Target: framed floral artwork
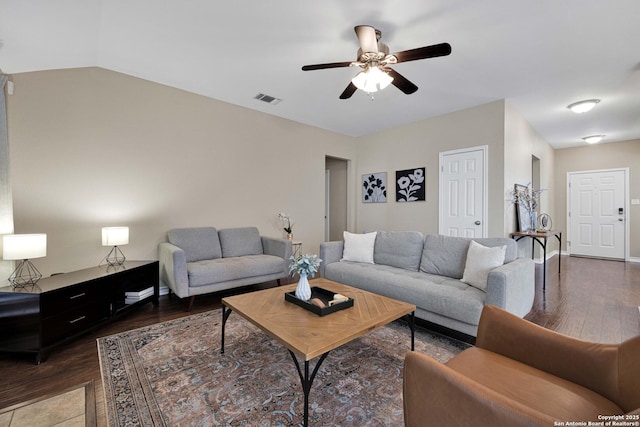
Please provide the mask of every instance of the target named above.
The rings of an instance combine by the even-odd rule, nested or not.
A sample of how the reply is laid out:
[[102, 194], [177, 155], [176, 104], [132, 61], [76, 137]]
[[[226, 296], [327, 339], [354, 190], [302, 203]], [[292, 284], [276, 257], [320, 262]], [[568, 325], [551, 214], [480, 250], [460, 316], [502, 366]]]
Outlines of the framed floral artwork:
[[380, 173], [374, 173], [362, 175], [362, 203], [386, 203], [387, 199], [387, 172], [382, 172]]
[[400, 202], [425, 201], [426, 188], [425, 173], [426, 167], [418, 168], [396, 171], [396, 201]]

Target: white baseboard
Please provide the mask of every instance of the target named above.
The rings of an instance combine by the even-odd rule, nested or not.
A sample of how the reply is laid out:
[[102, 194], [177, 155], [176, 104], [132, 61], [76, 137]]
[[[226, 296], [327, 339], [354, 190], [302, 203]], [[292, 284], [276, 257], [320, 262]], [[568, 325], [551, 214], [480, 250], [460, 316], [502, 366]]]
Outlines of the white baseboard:
[[[640, 257], [629, 257], [629, 258], [625, 260], [625, 261], [633, 263], [640, 263]], [[558, 254], [558, 250], [555, 250], [547, 254], [547, 260]], [[542, 257], [536, 257], [535, 259], [534, 257], [534, 262], [538, 264], [542, 264], [543, 262]], [[565, 256], [570, 256], [570, 253], [566, 251], [562, 251], [562, 255]]]
[[[546, 254], [546, 259], [548, 260], [554, 256], [558, 254], [558, 250], [554, 250], [549, 253]], [[534, 257], [534, 262], [538, 264], [542, 264], [543, 262], [542, 257], [536, 257], [535, 259]], [[566, 255], [564, 252], [563, 255]]]

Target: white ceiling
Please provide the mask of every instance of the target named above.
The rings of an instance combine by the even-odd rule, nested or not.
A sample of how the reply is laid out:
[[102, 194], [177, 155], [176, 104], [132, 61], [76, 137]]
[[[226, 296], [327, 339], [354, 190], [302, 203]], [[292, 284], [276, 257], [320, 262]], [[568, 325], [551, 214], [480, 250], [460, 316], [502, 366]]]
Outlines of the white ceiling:
[[[0, 0], [0, 69], [9, 74], [50, 69], [97, 66], [201, 94], [205, 96], [351, 136], [359, 136], [504, 98], [556, 149], [584, 144], [580, 137], [595, 134], [607, 134], [605, 142], [640, 139], [640, 1], [636, 0], [357, 0], [275, 0], [269, 1], [151, 0]], [[374, 100], [358, 90], [349, 101], [337, 98], [357, 70], [348, 68], [302, 72], [301, 65], [355, 60], [358, 43], [352, 27], [363, 23], [382, 30], [382, 39], [393, 52], [444, 42], [452, 44], [451, 56], [397, 64], [393, 68], [420, 87], [416, 93], [406, 96], [393, 86], [375, 94]], [[596, 97], [603, 100], [592, 112], [577, 116], [565, 108], [570, 102]], [[253, 99], [258, 92], [284, 99], [275, 106]]]

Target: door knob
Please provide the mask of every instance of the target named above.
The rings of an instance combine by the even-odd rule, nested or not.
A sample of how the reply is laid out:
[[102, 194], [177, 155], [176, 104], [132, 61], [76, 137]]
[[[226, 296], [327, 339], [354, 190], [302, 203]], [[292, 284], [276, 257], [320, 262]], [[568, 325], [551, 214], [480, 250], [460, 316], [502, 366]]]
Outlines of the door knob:
[[476, 220], [475, 223], [475, 225], [479, 225], [482, 223], [478, 220]]

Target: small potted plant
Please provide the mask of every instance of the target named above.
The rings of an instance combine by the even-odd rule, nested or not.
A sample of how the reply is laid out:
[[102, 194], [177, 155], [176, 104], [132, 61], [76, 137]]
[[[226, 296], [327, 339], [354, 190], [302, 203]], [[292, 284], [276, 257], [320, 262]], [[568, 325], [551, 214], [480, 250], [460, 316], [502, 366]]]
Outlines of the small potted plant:
[[320, 263], [323, 261], [314, 254], [304, 254], [296, 257], [292, 256], [289, 263], [289, 272], [292, 276], [296, 274], [300, 276], [297, 287], [294, 295], [299, 299], [306, 301], [311, 298], [311, 292], [308, 280], [309, 275], [313, 278], [318, 270]]
[[278, 218], [284, 226], [283, 227], [284, 232], [285, 230], [287, 240], [292, 240], [292, 225], [291, 220], [289, 215], [282, 212], [278, 214]]

